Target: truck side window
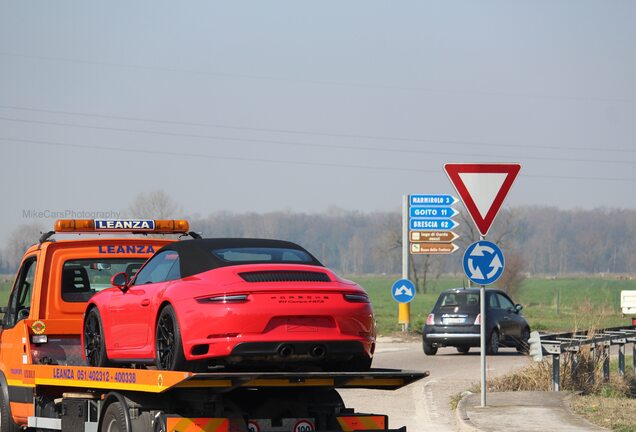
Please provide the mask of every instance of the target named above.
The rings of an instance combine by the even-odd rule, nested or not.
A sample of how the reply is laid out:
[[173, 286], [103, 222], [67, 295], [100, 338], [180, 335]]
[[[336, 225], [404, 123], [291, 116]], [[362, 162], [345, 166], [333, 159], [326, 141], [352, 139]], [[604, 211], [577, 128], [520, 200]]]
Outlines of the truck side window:
[[36, 257], [28, 259], [23, 263], [10, 296], [8, 308], [3, 319], [3, 328], [9, 328], [14, 327], [19, 321], [28, 317], [30, 312], [31, 298], [35, 275], [36, 267]]

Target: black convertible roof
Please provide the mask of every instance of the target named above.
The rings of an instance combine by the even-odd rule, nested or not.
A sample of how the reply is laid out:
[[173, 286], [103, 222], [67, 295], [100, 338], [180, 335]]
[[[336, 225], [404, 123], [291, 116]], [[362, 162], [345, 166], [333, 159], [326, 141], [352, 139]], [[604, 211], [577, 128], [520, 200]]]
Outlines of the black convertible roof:
[[302, 247], [294, 243], [286, 241], [269, 239], [239, 238], [210, 238], [206, 239], [185, 240], [171, 243], [158, 250], [156, 254], [166, 250], [173, 250], [178, 252], [180, 261], [181, 278], [190, 276], [220, 267], [233, 265], [250, 264], [254, 262], [244, 261], [239, 263], [235, 262], [228, 262], [220, 259], [211, 252], [216, 249], [235, 248], [282, 248], [299, 250], [305, 253], [310, 257], [311, 261], [301, 264], [321, 266], [323, 265], [312, 255]]

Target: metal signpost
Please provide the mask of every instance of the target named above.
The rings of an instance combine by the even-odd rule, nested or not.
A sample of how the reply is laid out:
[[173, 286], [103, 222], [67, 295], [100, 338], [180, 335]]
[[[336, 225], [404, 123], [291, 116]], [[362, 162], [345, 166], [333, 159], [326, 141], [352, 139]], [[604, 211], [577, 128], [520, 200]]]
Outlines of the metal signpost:
[[505, 263], [503, 253], [496, 244], [484, 240], [511, 187], [521, 168], [520, 164], [515, 163], [469, 164], [446, 164], [444, 168], [450, 180], [463, 202], [475, 225], [481, 234], [480, 241], [471, 244], [465, 252], [463, 262], [464, 270], [468, 278], [481, 286], [480, 293], [480, 332], [481, 384], [481, 406], [486, 407], [486, 303], [485, 286], [497, 280], [503, 272]]

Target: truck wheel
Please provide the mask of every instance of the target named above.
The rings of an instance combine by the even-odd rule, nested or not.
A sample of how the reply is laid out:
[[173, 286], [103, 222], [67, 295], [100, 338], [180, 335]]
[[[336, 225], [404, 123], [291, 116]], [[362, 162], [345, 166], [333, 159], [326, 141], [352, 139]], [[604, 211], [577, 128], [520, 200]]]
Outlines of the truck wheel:
[[489, 339], [487, 343], [486, 351], [488, 355], [496, 355], [498, 352], [499, 347], [500, 343], [499, 338], [499, 333], [497, 329], [493, 329], [490, 335]]
[[19, 432], [20, 428], [15, 424], [11, 415], [10, 407], [9, 402], [5, 397], [5, 389], [2, 387], [0, 387], [0, 432]]
[[123, 407], [120, 402], [113, 402], [107, 408], [103, 418], [102, 423], [100, 430], [102, 432], [128, 432], [128, 429], [126, 419], [126, 415]]
[[102, 367], [106, 367], [110, 365], [107, 356], [103, 328], [101, 318], [97, 308], [92, 308], [87, 315], [84, 324], [84, 350], [87, 362], [89, 366]]
[[436, 355], [438, 348], [429, 343], [425, 342], [423, 344], [423, 349], [425, 354], [431, 356]]
[[172, 306], [168, 305], [161, 310], [158, 318], [155, 338], [156, 360], [156, 367], [161, 370], [187, 370], [187, 362], [184, 355], [181, 336], [175, 312]]

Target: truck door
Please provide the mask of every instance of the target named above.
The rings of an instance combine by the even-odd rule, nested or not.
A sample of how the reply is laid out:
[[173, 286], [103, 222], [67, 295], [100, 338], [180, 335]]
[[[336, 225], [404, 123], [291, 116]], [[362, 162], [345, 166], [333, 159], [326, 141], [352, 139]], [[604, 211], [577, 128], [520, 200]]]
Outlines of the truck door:
[[36, 273], [37, 255], [31, 255], [24, 260], [16, 278], [2, 322], [2, 331], [0, 334], [0, 343], [2, 347], [0, 351], [1, 361], [4, 365], [15, 366], [26, 363], [24, 356], [28, 355], [26, 348], [26, 342], [22, 339], [29, 336], [24, 325], [17, 325], [22, 321], [28, 318], [30, 314], [31, 302]]

